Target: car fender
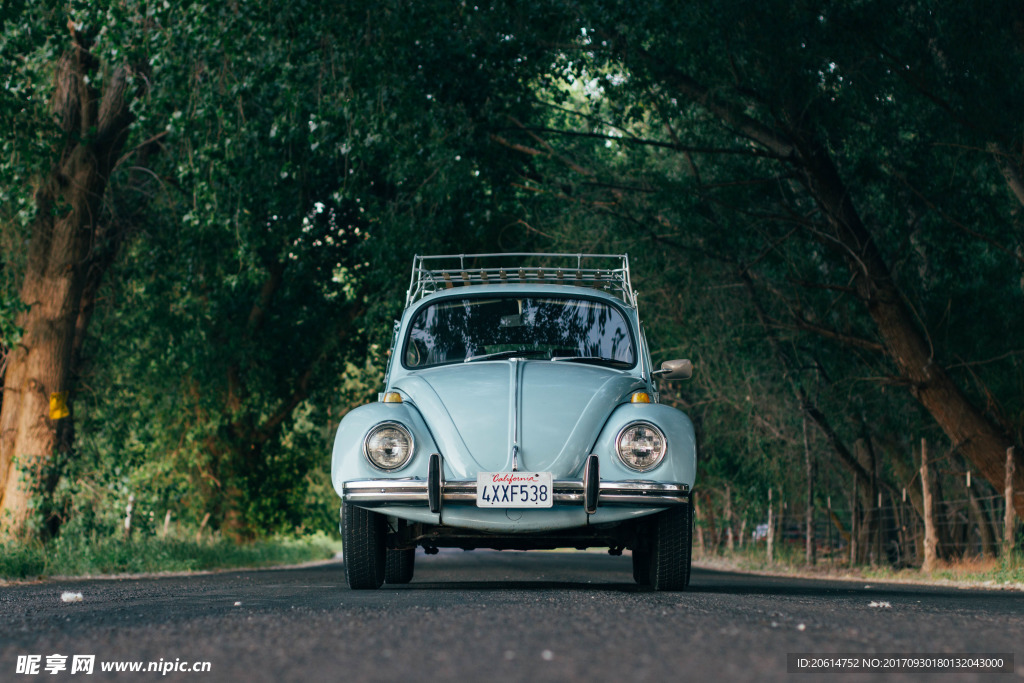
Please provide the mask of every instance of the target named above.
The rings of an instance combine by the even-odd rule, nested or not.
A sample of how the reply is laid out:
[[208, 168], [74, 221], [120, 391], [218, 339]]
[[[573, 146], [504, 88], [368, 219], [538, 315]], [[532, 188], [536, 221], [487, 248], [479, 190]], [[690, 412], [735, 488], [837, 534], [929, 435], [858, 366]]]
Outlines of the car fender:
[[[426, 479], [429, 454], [437, 451], [437, 446], [423, 418], [415, 408], [407, 403], [372, 403], [355, 408], [344, 416], [337, 430], [332, 453], [332, 484], [340, 496], [344, 482], [353, 480], [379, 478], [415, 478]], [[389, 471], [380, 470], [371, 465], [363, 453], [364, 440], [369, 431], [381, 423], [390, 421], [401, 423], [411, 432], [414, 443], [414, 451], [408, 463], [400, 469]]]
[[[684, 412], [667, 405], [648, 403], [632, 403], [621, 405], [615, 409], [603, 427], [592, 450], [600, 457], [600, 476], [602, 480], [612, 481], [621, 480], [647, 480], [671, 483], [683, 483], [692, 488], [695, 480], [696, 458], [696, 440], [693, 424]], [[659, 464], [650, 470], [639, 472], [626, 467], [617, 456], [615, 441], [622, 429], [635, 421], [645, 421], [657, 426], [665, 435], [667, 447], [665, 456]]]

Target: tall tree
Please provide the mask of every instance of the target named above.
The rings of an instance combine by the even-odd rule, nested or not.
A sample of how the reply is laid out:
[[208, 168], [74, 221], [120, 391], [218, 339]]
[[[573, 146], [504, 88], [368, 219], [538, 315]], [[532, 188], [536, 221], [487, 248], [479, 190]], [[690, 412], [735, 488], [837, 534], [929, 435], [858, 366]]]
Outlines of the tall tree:
[[[101, 279], [122, 234], [111, 225], [103, 201], [111, 176], [120, 162], [130, 136], [132, 102], [145, 93], [140, 64], [127, 60], [108, 61], [93, 51], [101, 25], [78, 23], [74, 14], [61, 16], [62, 4], [42, 7], [43, 22], [17, 18], [4, 23], [4, 54], [28, 63], [11, 77], [27, 77], [46, 58], [39, 54], [11, 55], [12, 47], [24, 43], [21, 33], [56, 31], [58, 20], [66, 22], [65, 35], [54, 55], [52, 88], [35, 91], [24, 83], [8, 92], [5, 107], [15, 121], [33, 120], [51, 135], [48, 159], [25, 160], [16, 157], [4, 163], [4, 184], [26, 180], [18, 173], [34, 166], [34, 205], [27, 228], [27, 248], [19, 290], [22, 309], [14, 319], [21, 336], [6, 354], [0, 432], [0, 524], [7, 533], [19, 533], [30, 516], [29, 501], [58, 444], [61, 421], [69, 417], [68, 403], [76, 352], [87, 327], [88, 307], [82, 309]], [[39, 110], [49, 100], [49, 117]], [[21, 132], [17, 124], [8, 134]], [[34, 48], [47, 53], [45, 44]], [[18, 146], [7, 139], [7, 148]]]

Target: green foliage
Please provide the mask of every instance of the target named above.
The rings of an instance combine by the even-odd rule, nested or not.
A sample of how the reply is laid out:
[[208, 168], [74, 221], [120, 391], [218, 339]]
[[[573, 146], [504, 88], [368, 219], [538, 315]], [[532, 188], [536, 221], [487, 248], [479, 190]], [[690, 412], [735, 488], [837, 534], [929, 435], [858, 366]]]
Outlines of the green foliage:
[[491, 9], [471, 13], [439, 4], [382, 9], [376, 4], [355, 3], [340, 8], [315, 1], [271, 7], [252, 2], [213, 7], [187, 3], [157, 7], [126, 24], [116, 7], [77, 11], [76, 20], [99, 28], [95, 51], [105, 64], [131, 59], [149, 89], [134, 109], [137, 162], [147, 164], [145, 174], [125, 165], [111, 182], [108, 220], [124, 225], [133, 237], [113, 267], [79, 369], [83, 382], [76, 400], [77, 449], [61, 457], [38, 507], [42, 519], [62, 523], [67, 534], [107, 528], [131, 493], [149, 510], [167, 510], [196, 522], [211, 513], [210, 526], [241, 537], [314, 528], [333, 531], [337, 523], [337, 498], [326, 478], [332, 431], [342, 413], [376, 395], [386, 362], [391, 320], [397, 314], [411, 256], [418, 251], [493, 250], [505, 226], [518, 154], [490, 141], [495, 128], [533, 108], [526, 83], [542, 64], [523, 64], [523, 45], [494, 39], [507, 17]]
[[[821, 142], [940, 362], [993, 421], [1020, 442], [1024, 428], [1024, 358], [1011, 340], [1024, 337], [1021, 208], [1007, 188], [1005, 168], [1020, 170], [1022, 75], [1018, 8], [1003, 1], [983, 12], [949, 1], [918, 7], [868, 0], [854, 2], [578, 3], [298, 2], [281, 3], [12, 3], [0, 35], [0, 117], [10, 125], [0, 134], [0, 343], [16, 344], [17, 289], [34, 190], [61, 141], [47, 106], [69, 16], [94, 40], [99, 84], [114, 65], [127, 64], [146, 95], [135, 102], [129, 151], [111, 181], [102, 218], [132, 237], [111, 268], [84, 349], [75, 404], [76, 450], [59, 456], [38, 513], [81, 538], [116, 525], [129, 494], [145, 510], [199, 523], [208, 512], [211, 526], [243, 537], [335, 528], [337, 499], [326, 477], [332, 432], [341, 415], [378, 392], [412, 254], [542, 249], [629, 253], [655, 360], [690, 356], [697, 370], [692, 383], [662, 386], [663, 400], [688, 410], [700, 429], [700, 485], [707, 505], [722, 508], [727, 487], [737, 515], [756, 523], [769, 487], [796, 501], [804, 485], [804, 423], [796, 391], [805, 391], [847, 445], [863, 439], [874, 446], [883, 483], [901, 489], [918, 438], [942, 439], [932, 420], [894, 380], [864, 300], [850, 288], [850, 255], [836, 245], [805, 173], [753, 135], [751, 126]], [[824, 496], [849, 494], [849, 474], [813, 426], [809, 436]]]
[[45, 545], [37, 541], [29, 543], [7, 543], [0, 547], [0, 578], [19, 579], [43, 576], [81, 576], [149, 572], [185, 572], [243, 567], [262, 567], [298, 563], [329, 558], [336, 554], [339, 544], [323, 535], [284, 539], [272, 538], [249, 544], [241, 544], [221, 538], [203, 542], [181, 538], [148, 536], [127, 541], [110, 536], [81, 536], [65, 532], [61, 537]]

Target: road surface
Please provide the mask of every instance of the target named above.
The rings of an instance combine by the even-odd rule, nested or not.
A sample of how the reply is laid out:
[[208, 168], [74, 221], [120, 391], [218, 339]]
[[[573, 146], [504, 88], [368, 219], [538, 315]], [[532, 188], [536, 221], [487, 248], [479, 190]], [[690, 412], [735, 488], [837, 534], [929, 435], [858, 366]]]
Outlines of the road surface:
[[[946, 673], [937, 680], [1024, 681], [1024, 593], [764, 577], [696, 569], [687, 593], [656, 593], [638, 588], [632, 580], [629, 558], [592, 553], [446, 551], [434, 557], [418, 555], [414, 582], [373, 591], [349, 591], [339, 562], [312, 567], [137, 579], [64, 580], [0, 587], [0, 681], [58, 680], [187, 681], [559, 681], [816, 681], [935, 680], [935, 674], [884, 671], [830, 675], [790, 673], [788, 654], [870, 657], [879, 654], [1016, 655], [1013, 673]], [[102, 666], [129, 665], [140, 662], [143, 672], [105, 673]], [[91, 655], [93, 674], [71, 673], [73, 663], [85, 667]], [[62, 602], [63, 593], [80, 594], [82, 601]], [[38, 675], [25, 674], [36, 662]], [[159, 671], [144, 670], [153, 661]]]

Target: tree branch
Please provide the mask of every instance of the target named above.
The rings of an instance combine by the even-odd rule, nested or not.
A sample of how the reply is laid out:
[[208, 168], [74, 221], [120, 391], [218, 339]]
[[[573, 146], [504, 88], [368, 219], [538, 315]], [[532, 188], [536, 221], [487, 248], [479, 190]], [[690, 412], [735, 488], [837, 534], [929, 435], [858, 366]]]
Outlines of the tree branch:
[[666, 149], [680, 152], [696, 154], [726, 154], [785, 160], [785, 158], [778, 155], [752, 149], [706, 147], [683, 145], [676, 141], [670, 142], [632, 136], [620, 136], [591, 132], [572, 131], [545, 127], [524, 127], [523, 130], [535, 133], [543, 133], [554, 134], [564, 137], [584, 138]]
[[999, 169], [1015, 197], [1020, 204], [1024, 205], [1024, 177], [1021, 176], [1019, 166], [1010, 162], [1012, 156], [1000, 142], [990, 143], [988, 148], [994, 158]]
[[[876, 353], [885, 354], [886, 350], [882, 344], [868, 340], [841, 333], [831, 329], [810, 323], [805, 318], [796, 318], [793, 326], [797, 329], [810, 332], [829, 339], [832, 339], [846, 345], [871, 351]], [[787, 326], [780, 323], [779, 326], [783, 328]]]
[[802, 412], [814, 421], [844, 465], [865, 485], [870, 485], [874, 478], [863, 467], [835, 431], [826, 417], [810, 399], [800, 383], [789, 374], [790, 360], [782, 350], [780, 343], [758, 297], [750, 272], [746, 269], [741, 269], [740, 276], [747, 289], [759, 321], [765, 330], [767, 339], [776, 356], [787, 370], [786, 378], [796, 396]]
[[[951, 225], [970, 237], [983, 241], [1015, 260], [1024, 265], [1024, 256], [1000, 244], [993, 238], [972, 229], [948, 214], [930, 200], [908, 180], [906, 176], [889, 167], [888, 170], [930, 209]], [[1015, 196], [1017, 192], [1013, 187], [1013, 183], [1006, 173], [1011, 173], [1020, 182], [1020, 177], [1008, 162], [995, 154], [996, 161], [1001, 167], [1005, 164], [1007, 171], [1003, 173]], [[1024, 194], [1017, 197], [1024, 205]], [[1021, 185], [1021, 192], [1024, 193], [1024, 185]]]

